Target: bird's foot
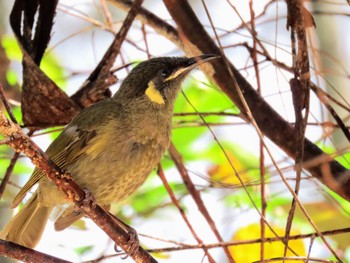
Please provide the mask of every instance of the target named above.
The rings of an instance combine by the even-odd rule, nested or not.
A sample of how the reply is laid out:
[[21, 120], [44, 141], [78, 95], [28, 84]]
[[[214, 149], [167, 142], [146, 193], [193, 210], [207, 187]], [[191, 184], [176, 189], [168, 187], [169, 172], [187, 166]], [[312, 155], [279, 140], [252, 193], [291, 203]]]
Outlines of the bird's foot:
[[[124, 259], [128, 257], [129, 256], [133, 256], [138, 251], [140, 244], [136, 230], [125, 223], [116, 217], [112, 215], [113, 218], [122, 229], [124, 229], [124, 231], [128, 233], [129, 239], [127, 243], [128, 250], [123, 258]], [[119, 253], [123, 251], [117, 247], [119, 245], [115, 244], [114, 248], [117, 253]]]
[[135, 229], [129, 226], [128, 232], [129, 238], [130, 236], [128, 243], [128, 247], [130, 247], [130, 249], [128, 253], [129, 256], [136, 254], [139, 248], [140, 244], [137, 232]]

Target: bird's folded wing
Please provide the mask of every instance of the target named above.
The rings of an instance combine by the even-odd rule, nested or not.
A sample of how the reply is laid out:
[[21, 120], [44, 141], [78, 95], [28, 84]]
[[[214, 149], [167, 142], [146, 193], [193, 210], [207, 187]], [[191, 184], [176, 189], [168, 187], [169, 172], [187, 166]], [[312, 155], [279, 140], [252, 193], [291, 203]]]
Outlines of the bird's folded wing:
[[[77, 129], [73, 127], [66, 128], [59, 136], [49, 147], [46, 152], [51, 158], [55, 164], [64, 169], [68, 165], [76, 161], [84, 152], [84, 147], [86, 147], [91, 139], [96, 135], [95, 130], [87, 131]], [[19, 192], [14, 199], [11, 207], [13, 208], [18, 206], [24, 198], [27, 192], [38, 182], [45, 176], [43, 172], [39, 169], [37, 167], [28, 181]]]

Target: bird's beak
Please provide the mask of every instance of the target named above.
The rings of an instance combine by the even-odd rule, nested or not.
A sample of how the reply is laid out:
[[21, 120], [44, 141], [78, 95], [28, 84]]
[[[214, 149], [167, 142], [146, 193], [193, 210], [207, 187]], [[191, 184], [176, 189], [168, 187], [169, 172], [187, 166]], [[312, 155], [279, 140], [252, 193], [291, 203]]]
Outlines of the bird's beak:
[[202, 55], [194, 57], [188, 59], [187, 63], [172, 73], [166, 80], [166, 81], [174, 79], [179, 76], [186, 72], [188, 72], [195, 68], [196, 67], [211, 60], [219, 58], [220, 56], [212, 54], [206, 54]]

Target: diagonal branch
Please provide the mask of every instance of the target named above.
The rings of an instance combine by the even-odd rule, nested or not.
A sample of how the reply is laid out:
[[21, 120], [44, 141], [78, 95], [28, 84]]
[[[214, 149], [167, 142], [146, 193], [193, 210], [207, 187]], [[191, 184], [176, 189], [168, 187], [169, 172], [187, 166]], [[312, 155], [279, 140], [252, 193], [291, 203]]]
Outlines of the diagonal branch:
[[10, 163], [6, 170], [4, 177], [2, 179], [0, 186], [0, 201], [5, 191], [7, 185], [9, 181], [13, 171], [14, 167], [17, 162], [18, 159], [20, 155], [21, 154], [16, 152], [11, 159]]
[[[199, 245], [203, 245], [203, 242], [199, 237], [192, 226], [184, 210], [180, 205], [166, 178], [162, 167], [160, 163], [158, 166], [158, 175], [160, 178], [167, 191], [172, 202], [176, 207], [179, 211], [180, 214], [191, 233], [198, 243]], [[208, 259], [209, 263], [213, 263], [215, 262], [209, 252], [206, 248], [203, 248], [203, 250]]]
[[[179, 172], [185, 185], [195, 202], [199, 210], [208, 223], [212, 232], [213, 232], [215, 236], [219, 242], [223, 242], [222, 238], [216, 227], [215, 223], [207, 209], [198, 191], [195, 187], [191, 179], [190, 178], [186, 168], [184, 165], [180, 154], [171, 142], [169, 149], [169, 153]], [[226, 246], [223, 248], [229, 262], [235, 262]]]
[[[294, 130], [293, 126], [280, 116], [254, 89], [250, 84], [230, 62], [223, 55], [222, 60], [217, 60], [212, 62], [213, 67], [202, 67], [202, 69], [227, 95], [236, 105], [240, 110], [243, 116], [247, 114], [240, 100], [236, 91], [233, 87], [230, 76], [223, 60], [225, 59], [229, 64], [250, 108], [254, 118], [262, 132], [266, 136], [292, 158], [294, 159], [296, 155], [296, 143], [294, 139]], [[199, 53], [220, 54], [220, 51], [198, 20], [186, 1], [181, 0], [179, 1], [165, 1], [168, 8], [174, 19], [181, 30], [182, 35], [187, 37], [182, 41], [176, 30], [170, 25], [146, 9], [141, 8], [137, 18], [171, 41], [187, 54]], [[304, 168], [325, 185], [344, 198], [350, 201], [350, 171], [345, 168], [331, 157], [323, 158], [326, 154], [317, 146], [306, 138], [304, 144], [304, 158], [303, 162], [321, 158], [324, 162], [311, 162], [316, 165], [305, 167]], [[133, 2], [129, 0], [110, 0], [114, 5], [123, 10], [128, 11], [131, 7]]]
[[[197, 53], [212, 54], [221, 54], [223, 58], [212, 61], [213, 69], [206, 65], [203, 70], [227, 95], [235, 104], [239, 108], [243, 115], [247, 114], [243, 104], [238, 95], [237, 91], [233, 86], [232, 80], [228, 70], [232, 71], [257, 124], [262, 132], [292, 158], [295, 159], [297, 151], [297, 146], [294, 135], [295, 131], [294, 127], [279, 115], [256, 91], [250, 84], [230, 62], [224, 56], [205, 30], [186, 0], [175, 1], [169, 0], [164, 0], [168, 10], [177, 24], [179, 28], [188, 53], [192, 52], [192, 55]], [[320, 164], [313, 167], [309, 167], [308, 171], [328, 187], [344, 198], [350, 201], [350, 171], [346, 169], [335, 160], [329, 162]], [[304, 162], [318, 157], [324, 154], [323, 151], [310, 141], [305, 138], [304, 147]], [[229, 66], [229, 70], [227, 67], [227, 62]]]
[[106, 92], [109, 92], [108, 88], [116, 81], [115, 77], [109, 72], [116, 58], [120, 51], [121, 46], [126, 37], [131, 25], [134, 20], [143, 1], [144, 0], [135, 0], [123, 23], [123, 24], [119, 31], [116, 35], [112, 43], [99, 63], [95, 69], [90, 75], [84, 84], [71, 98], [79, 105], [84, 108], [103, 98], [107, 96]]
[[9, 146], [13, 148], [16, 152], [22, 152], [31, 159], [33, 163], [47, 175], [57, 186], [61, 190], [67, 195], [67, 198], [73, 202], [88, 216], [112, 239], [128, 254], [137, 262], [156, 262], [154, 258], [152, 257], [144, 250], [139, 245], [136, 250], [130, 242], [130, 236], [118, 225], [114, 219], [92, 200], [90, 196], [84, 191], [73, 181], [72, 177], [68, 172], [64, 172], [56, 165], [52, 161], [26, 134], [24, 134], [20, 127], [12, 122], [0, 111], [0, 134], [9, 139]]

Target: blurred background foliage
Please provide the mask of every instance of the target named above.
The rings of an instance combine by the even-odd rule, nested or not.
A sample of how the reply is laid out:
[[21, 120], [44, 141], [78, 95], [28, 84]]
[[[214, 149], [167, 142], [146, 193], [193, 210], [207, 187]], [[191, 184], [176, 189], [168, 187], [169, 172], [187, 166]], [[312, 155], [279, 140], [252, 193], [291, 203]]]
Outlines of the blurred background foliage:
[[[198, 70], [183, 84], [183, 91], [176, 102], [173, 123], [173, 143], [179, 151], [197, 189], [200, 193], [225, 240], [237, 242], [261, 238], [260, 216], [256, 212], [262, 207], [261, 182], [261, 158], [258, 138], [253, 129], [241, 119], [239, 109]], [[92, 70], [91, 63], [96, 63], [111, 39], [108, 30], [102, 27], [106, 19], [99, 1], [83, 1], [68, 7], [68, 1], [61, 1], [54, 31], [63, 31], [67, 26], [62, 19], [71, 20], [73, 30], [66, 34], [59, 32], [42, 61], [41, 69], [64, 90], [70, 93], [79, 87], [79, 82]], [[195, 242], [155, 172], [136, 194], [121, 204], [114, 204], [111, 212], [140, 231], [142, 244], [147, 248], [173, 246], [177, 244], [191, 244]], [[68, 241], [64, 233], [54, 233], [49, 231], [40, 249], [47, 253], [61, 256], [64, 250], [64, 258], [79, 261], [96, 258], [101, 255], [113, 254], [113, 245], [86, 218], [73, 225], [66, 235], [74, 237], [76, 242]], [[308, 213], [320, 231], [348, 228], [350, 220], [350, 204], [304, 173], [300, 197]], [[292, 197], [286, 190], [276, 170], [268, 159], [264, 163], [264, 199], [267, 204], [265, 216], [270, 226], [279, 236], [283, 236]], [[206, 243], [216, 242], [183, 183], [170, 157], [167, 153], [161, 163], [171, 188], [201, 239]], [[3, 28], [0, 35], [2, 48], [10, 63], [5, 72], [7, 84], [13, 90], [21, 86], [21, 53], [16, 41], [8, 28]], [[10, 203], [15, 194], [31, 173], [33, 166], [21, 156], [14, 167], [11, 180], [1, 201], [2, 208]], [[145, 45], [139, 22], [135, 26], [122, 50], [122, 59], [118, 58], [117, 65], [146, 59], [144, 46], [134, 55], [138, 45]], [[304, 238], [290, 241], [289, 246], [300, 256], [312, 256], [330, 260], [334, 259], [319, 239]], [[230, 250], [237, 263], [259, 261], [261, 253], [261, 243], [230, 246]], [[349, 169], [349, 149], [340, 152], [319, 126], [313, 138], [326, 152], [337, 155], [336, 159]], [[263, 38], [273, 46], [287, 48], [278, 41], [266, 39], [268, 32], [278, 33], [271, 23], [282, 23], [284, 18], [275, 18], [270, 7], [259, 27]], [[326, 237], [345, 261], [349, 260], [350, 235], [346, 232]], [[184, 258], [193, 257], [193, 262], [198, 262], [202, 255], [199, 249], [191, 251], [153, 254], [162, 262], [181, 262]], [[293, 162], [274, 146], [268, 144], [278, 157], [278, 166], [289, 181], [294, 182]], [[313, 229], [301, 211], [297, 209], [293, 221], [292, 235], [312, 233]], [[263, 243], [265, 258], [296, 256], [289, 251], [284, 256], [284, 247], [281, 241]], [[33, 138], [44, 148], [59, 134], [61, 126], [37, 132]], [[264, 91], [267, 100], [274, 96], [275, 103], [283, 105], [281, 112], [286, 112], [285, 117], [291, 116], [290, 109], [284, 103], [286, 91], [278, 89]], [[3, 145], [0, 149], [0, 178], [4, 175], [14, 152]], [[77, 48], [70, 50], [67, 46], [82, 45], [81, 49], [90, 51], [85, 58], [74, 59], [80, 65], [73, 67], [69, 56], [75, 57]], [[21, 123], [21, 114], [18, 96], [9, 96], [15, 118]], [[255, 77], [248, 65], [249, 56], [243, 51], [245, 59], [238, 60], [251, 82]], [[155, 46], [150, 48], [151, 55], [178, 55], [182, 54], [172, 46], [169, 50], [156, 52]], [[235, 35], [230, 41], [237, 43], [251, 40], [244, 32], [236, 30], [241, 35]], [[123, 18], [120, 11], [110, 7], [117, 29]], [[216, 248], [213, 253], [218, 262], [225, 262], [222, 251]], [[320, 122], [328, 120], [328, 116], [316, 113], [310, 118]], [[152, 29], [147, 28], [147, 39], [157, 38]], [[275, 9], [284, 14], [285, 9], [276, 0]], [[265, 227], [265, 238], [274, 236], [269, 227]], [[195, 8], [201, 9], [200, 1], [190, 1]], [[154, 12], [165, 12], [163, 7], [158, 3]], [[242, 51], [242, 46], [229, 53], [233, 56]], [[127, 71], [115, 73], [122, 79]], [[1, 209], [1, 218], [10, 211]], [[47, 242], [54, 234], [59, 237], [53, 241]], [[274, 82], [275, 78], [282, 82], [282, 76], [269, 78]], [[98, 234], [90, 240], [91, 230]], [[288, 38], [288, 32], [279, 39]], [[149, 0], [146, 7], [153, 4]], [[67, 53], [63, 57], [62, 48]], [[154, 237], [144, 237], [143, 233]], [[315, 126], [309, 132], [314, 133]], [[100, 24], [93, 24], [96, 19]]]

